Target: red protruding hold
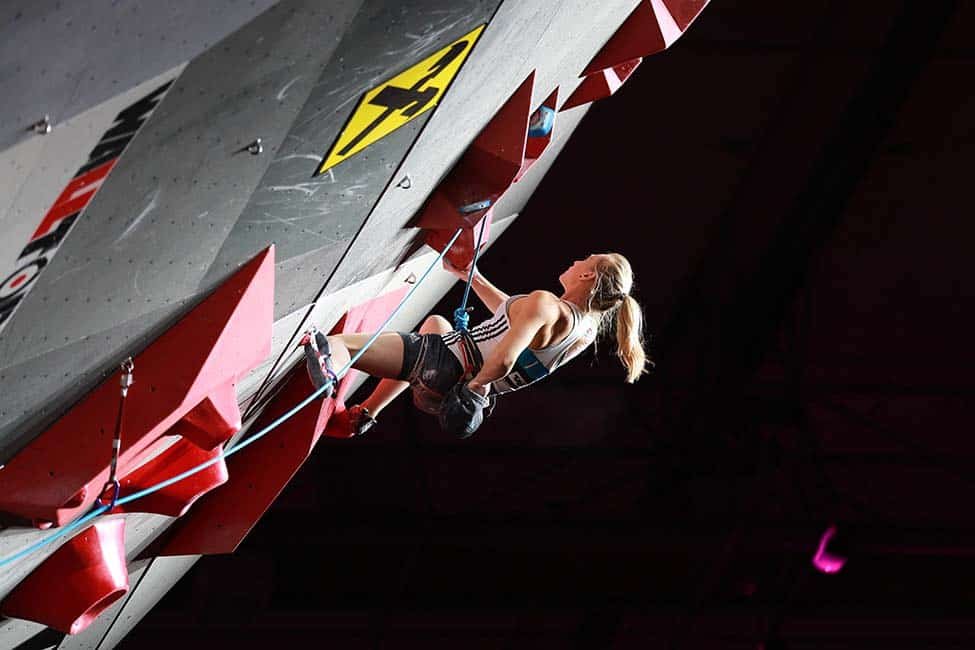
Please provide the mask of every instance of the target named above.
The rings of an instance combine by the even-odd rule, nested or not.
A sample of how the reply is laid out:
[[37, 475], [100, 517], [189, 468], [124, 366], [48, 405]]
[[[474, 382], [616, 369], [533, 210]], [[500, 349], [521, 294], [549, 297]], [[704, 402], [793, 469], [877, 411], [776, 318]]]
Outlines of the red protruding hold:
[[80, 532], [59, 548], [36, 569], [16, 586], [0, 606], [0, 611], [6, 616], [34, 621], [68, 634], [76, 634], [82, 631], [109, 606], [127, 593], [129, 586], [125, 554], [124, 519], [104, 519]]
[[585, 77], [582, 82], [570, 96], [560, 110], [562, 111], [607, 97], [615, 93], [632, 74], [642, 61], [642, 59], [634, 59], [611, 68], [596, 72]]
[[203, 449], [210, 450], [222, 445], [241, 428], [241, 414], [238, 403], [235, 382], [229, 381], [218, 387], [184, 416], [173, 428], [173, 432], [181, 435]]
[[146, 512], [176, 517], [182, 516], [199, 498], [228, 481], [228, 471], [223, 456], [223, 448], [219, 445], [209, 451], [182, 438], [160, 454], [126, 476], [121, 482], [121, 491], [123, 495], [135, 493], [209, 461], [216, 461], [207, 467], [185, 478], [126, 505], [116, 507], [112, 512]]
[[[460, 227], [474, 225], [512, 184], [524, 161], [534, 79], [533, 71], [488, 123], [447, 176], [433, 193], [416, 221], [417, 226], [424, 229], [456, 231]], [[479, 202], [490, 202], [485, 208], [473, 209]]]
[[[459, 269], [467, 268], [473, 260], [475, 250], [481, 227], [480, 222], [473, 226], [464, 228], [444, 257], [450, 264]], [[429, 230], [426, 236], [426, 244], [441, 252], [454, 236], [457, 230]], [[486, 220], [481, 246], [482, 250], [490, 239], [490, 233], [493, 216], [493, 209], [486, 211], [481, 220]]]
[[[233, 388], [235, 382], [269, 356], [273, 315], [274, 259], [272, 246], [259, 254], [135, 358], [135, 381], [127, 396], [118, 474], [122, 478], [156, 454], [181, 425], [189, 440], [208, 450], [223, 442], [240, 426]], [[25, 519], [62, 525], [88, 509], [107, 480], [119, 398], [119, 372], [113, 374], [14, 457], [0, 473], [0, 510]]]
[[[206, 496], [171, 529], [171, 534], [160, 554], [165, 556], [228, 553], [234, 551], [307, 458], [322, 434], [334, 408], [344, 409], [342, 401], [358, 371], [350, 371], [340, 381], [335, 399], [317, 399], [263, 437], [228, 459], [230, 478], [222, 488]], [[375, 331], [403, 298], [409, 287], [405, 287], [351, 309], [333, 331], [339, 333], [370, 332]], [[304, 364], [299, 364], [287, 377], [285, 385], [263, 412], [250, 430], [257, 433], [313, 393], [314, 389], [305, 371]]]
[[[525, 156], [522, 165], [515, 179], [516, 183], [527, 171], [542, 154], [549, 144], [555, 131], [554, 123], [552, 129], [547, 135], [536, 137], [531, 137], [527, 138]], [[543, 102], [541, 106], [547, 107], [553, 111], [558, 111], [557, 105], [559, 88], [557, 87]]]
[[707, 5], [710, 0], [662, 0], [667, 9], [681, 31], [685, 31]]

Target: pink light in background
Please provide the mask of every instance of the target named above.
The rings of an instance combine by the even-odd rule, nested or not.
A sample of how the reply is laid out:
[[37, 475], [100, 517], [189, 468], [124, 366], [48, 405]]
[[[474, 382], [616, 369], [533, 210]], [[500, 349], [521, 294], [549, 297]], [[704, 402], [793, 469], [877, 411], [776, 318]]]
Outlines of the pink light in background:
[[827, 574], [834, 574], [840, 571], [846, 563], [847, 558], [830, 553], [827, 549], [828, 544], [832, 538], [836, 535], [837, 531], [835, 526], [831, 525], [824, 533], [821, 537], [816, 551], [812, 559], [812, 563], [815, 568], [821, 572]]

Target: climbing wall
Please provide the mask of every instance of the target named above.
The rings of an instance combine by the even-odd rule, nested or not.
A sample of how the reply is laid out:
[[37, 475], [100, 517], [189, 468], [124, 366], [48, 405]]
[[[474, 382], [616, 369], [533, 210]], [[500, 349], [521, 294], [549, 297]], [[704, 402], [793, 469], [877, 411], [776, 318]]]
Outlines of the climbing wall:
[[[447, 234], [463, 227], [461, 257], [472, 254], [474, 227], [488, 223], [491, 244], [516, 217], [584, 114], [588, 103], [618, 91], [575, 93], [604, 71], [634, 62], [673, 43], [704, 3], [655, 0], [506, 2], [423, 0], [409, 2], [289, 0], [220, 18], [225, 35], [199, 25], [217, 17], [176, 10], [146, 25], [193, 23], [200, 54], [184, 64], [187, 45], [122, 72], [94, 57], [94, 70], [117, 78], [120, 91], [94, 90], [83, 99], [36, 95], [34, 102], [60, 106], [52, 131], [28, 130], [37, 111], [20, 100], [1, 109], [21, 127], [0, 153], [19, 175], [1, 185], [0, 208], [12, 235], [0, 249], [9, 274], [0, 297], [4, 318], [0, 332], [0, 453], [8, 466], [0, 472], [0, 492], [9, 494], [2, 508], [18, 524], [0, 532], [0, 558], [8, 557], [50, 534], [29, 526], [62, 526], [90, 507], [107, 471], [111, 421], [81, 415], [96, 393], [117, 385], [116, 366], [126, 355], [136, 357], [136, 385], [128, 408], [149, 413], [163, 397], [140, 389], [192, 371], [192, 389], [125, 443], [123, 486], [144, 485], [162, 477], [155, 467], [180, 466], [250, 432], [246, 414], [263, 389], [288, 381], [298, 357], [293, 334], [310, 323], [329, 330], [346, 314], [380, 297], [384, 311], [433, 261]], [[140, 554], [152, 544], [154, 558], [165, 545], [162, 530], [186, 530], [196, 499], [214, 501], [227, 477], [222, 474], [178, 503], [120, 509], [103, 520], [124, 522], [119, 563], [128, 566], [128, 583], [104, 583], [117, 600], [65, 631], [101, 630], [101, 647], [110, 647], [192, 562], [148, 561]], [[10, 614], [31, 619], [29, 590], [45, 588], [53, 567], [70, 566], [70, 554], [102, 549], [99, 561], [111, 567], [110, 545], [68, 536], [20, 560], [0, 566], [0, 594], [13, 604]], [[249, 265], [268, 264], [274, 293], [265, 293], [266, 328], [239, 326], [261, 320], [212, 310], [212, 299], [232, 286], [251, 287]], [[185, 323], [217, 318], [228, 334], [215, 334], [212, 355], [193, 362], [174, 336]], [[437, 270], [390, 326], [411, 328], [454, 281]], [[72, 435], [106, 443], [104, 458], [81, 473], [71, 459]], [[551, 135], [535, 140], [527, 136], [529, 115], [543, 104], [558, 112]], [[0, 639], [29, 638], [34, 624], [12, 622], [0, 629]], [[159, 350], [167, 350], [162, 373], [139, 369]], [[49, 180], [40, 174], [60, 151], [62, 160]], [[43, 66], [24, 53], [16, 55], [30, 73]], [[211, 548], [189, 544], [177, 553], [189, 557]], [[491, 204], [465, 212], [463, 203], [482, 198]], [[46, 22], [31, 18], [31, 29], [44, 31]], [[50, 448], [64, 451], [49, 468]], [[267, 505], [284, 483], [268, 488]], [[241, 527], [244, 535], [263, 506]], [[294, 466], [280, 473], [286, 483]]]

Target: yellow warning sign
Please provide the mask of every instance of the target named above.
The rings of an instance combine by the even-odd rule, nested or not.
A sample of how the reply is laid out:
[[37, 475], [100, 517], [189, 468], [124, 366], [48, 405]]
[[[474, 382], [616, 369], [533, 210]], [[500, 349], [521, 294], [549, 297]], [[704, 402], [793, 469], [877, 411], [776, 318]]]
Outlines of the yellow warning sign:
[[481, 25], [458, 40], [369, 91], [364, 95], [330, 151], [325, 157], [316, 174], [321, 174], [367, 147], [420, 115], [436, 106], [469, 54], [486, 25]]

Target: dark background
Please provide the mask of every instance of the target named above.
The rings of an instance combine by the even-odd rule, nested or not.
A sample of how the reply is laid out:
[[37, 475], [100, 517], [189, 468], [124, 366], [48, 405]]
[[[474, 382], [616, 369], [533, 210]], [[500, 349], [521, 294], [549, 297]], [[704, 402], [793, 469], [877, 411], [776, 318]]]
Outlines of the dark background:
[[[469, 441], [451, 441], [406, 401], [384, 412], [380, 425], [360, 441], [325, 440], [234, 556], [204, 558], [122, 643], [124, 648], [181, 647], [499, 648], [878, 649], [975, 647], [975, 553], [972, 392], [972, 238], [970, 197], [975, 107], [971, 1], [713, 2], [673, 50], [647, 59], [619, 94], [594, 106], [522, 215], [480, 264], [486, 275], [510, 292], [557, 287], [556, 276], [571, 261], [592, 252], [619, 250], [632, 260], [658, 369], [630, 387], [608, 344], [528, 391], [505, 398], [494, 417]], [[837, 576], [817, 574], [809, 562], [819, 537], [831, 522], [841, 531], [836, 546], [850, 561]], [[460, 298], [458, 286], [437, 309], [448, 316]]]

